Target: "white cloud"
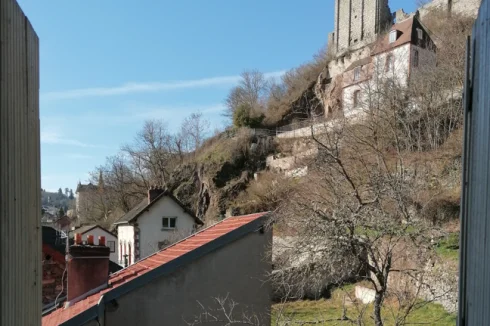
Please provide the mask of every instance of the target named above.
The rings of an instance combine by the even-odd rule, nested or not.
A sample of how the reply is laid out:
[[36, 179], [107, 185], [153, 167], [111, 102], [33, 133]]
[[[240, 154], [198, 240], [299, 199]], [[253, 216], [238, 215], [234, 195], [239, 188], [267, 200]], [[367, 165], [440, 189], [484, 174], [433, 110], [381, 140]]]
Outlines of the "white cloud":
[[149, 108], [140, 108], [127, 111], [126, 117], [119, 117], [122, 119], [133, 121], [136, 119], [146, 120], [150, 119], [173, 118], [177, 116], [183, 118], [188, 115], [192, 113], [202, 112], [204, 115], [209, 114], [221, 112], [225, 111], [225, 105], [221, 104], [214, 104], [216, 105], [196, 106], [193, 105], [189, 106], [182, 105], [171, 107], [173, 106], [168, 106]]
[[66, 154], [65, 156], [70, 159], [93, 159], [93, 156], [89, 155], [82, 154], [76, 153], [69, 153], [71, 154]]
[[[60, 91], [49, 92], [41, 94], [41, 98], [50, 100], [65, 99], [70, 99], [90, 97], [99, 97], [121, 95], [137, 93], [157, 92], [184, 89], [202, 88], [227, 85], [232, 85], [237, 84], [241, 77], [238, 75], [233, 76], [225, 76], [183, 81], [159, 82], [140, 83], [134, 82], [127, 83], [120, 86], [109, 87], [89, 88]], [[286, 71], [277, 71], [264, 74], [266, 78], [277, 78], [283, 75]]]
[[59, 133], [51, 131], [41, 131], [40, 138], [41, 136], [41, 143], [48, 144], [68, 145], [73, 146], [89, 148], [93, 148], [100, 147], [100, 146], [89, 144], [73, 139], [62, 137]]

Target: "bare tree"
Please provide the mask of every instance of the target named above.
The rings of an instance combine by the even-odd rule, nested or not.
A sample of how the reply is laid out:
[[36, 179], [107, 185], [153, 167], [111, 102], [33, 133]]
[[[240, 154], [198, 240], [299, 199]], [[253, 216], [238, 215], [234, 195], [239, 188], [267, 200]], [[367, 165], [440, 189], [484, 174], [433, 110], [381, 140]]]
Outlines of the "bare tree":
[[175, 165], [175, 156], [172, 148], [172, 135], [168, 132], [166, 124], [162, 121], [154, 121], [146, 121], [142, 131], [137, 136], [134, 143], [130, 145], [123, 146], [122, 151], [127, 160], [130, 168], [147, 189], [153, 184], [155, 184], [166, 187], [170, 172]]
[[209, 135], [210, 124], [208, 120], [203, 117], [202, 113], [198, 112], [199, 113], [193, 113], [189, 116], [185, 118], [182, 124], [180, 134], [179, 132], [179, 137], [183, 139], [186, 144], [187, 142], [187, 151], [196, 151], [202, 144], [205, 139]]
[[269, 92], [269, 81], [265, 78], [264, 74], [256, 70], [249, 71], [246, 71], [241, 74], [241, 79], [238, 85], [231, 90], [225, 102], [226, 102], [227, 110], [224, 115], [231, 118], [234, 112], [241, 104], [245, 104], [254, 110], [263, 110], [264, 104]]
[[[419, 106], [411, 93], [411, 85], [406, 66], [398, 66], [397, 61], [387, 55], [375, 58], [372, 69], [373, 74], [364, 81], [360, 76], [352, 90], [352, 99], [344, 97], [345, 118], [326, 123], [323, 128], [311, 127], [311, 137], [320, 148], [320, 154], [305, 181], [301, 183], [289, 199], [288, 204], [277, 213], [279, 221], [295, 232], [296, 236], [285, 265], [290, 269], [277, 274], [274, 281], [287, 288], [287, 292], [291, 293], [292, 289], [302, 289], [313, 278], [321, 283], [340, 284], [349, 276], [345, 271], [352, 271], [358, 279], [364, 279], [370, 283], [375, 293], [372, 316], [377, 326], [384, 325], [386, 317], [382, 314], [386, 297], [396, 298], [399, 302], [398, 309], [388, 309], [397, 325], [406, 324], [408, 315], [429, 301], [420, 299], [420, 291], [433, 285], [423, 281], [434, 258], [430, 241], [441, 232], [432, 223], [422, 218], [421, 209], [431, 199], [419, 196], [426, 186], [427, 165], [411, 160], [413, 150], [438, 148], [458, 126], [457, 117], [450, 128], [440, 131], [441, 122], [431, 125], [422, 138], [413, 137], [420, 121], [428, 121], [427, 110], [434, 111], [434, 115], [451, 119], [451, 115], [445, 110], [446, 99], [442, 95], [428, 107]], [[389, 279], [403, 280], [407, 286], [400, 288], [393, 285]], [[431, 134], [439, 136], [437, 140], [424, 141]], [[360, 325], [360, 318], [348, 317]], [[443, 92], [444, 88], [437, 88], [437, 92]], [[454, 111], [455, 116], [460, 112]], [[357, 261], [359, 265], [351, 263]]]
[[89, 187], [80, 194], [79, 203], [79, 207], [78, 218], [81, 223], [95, 223], [107, 228], [108, 228], [121, 216], [117, 211], [118, 206], [116, 193], [112, 187], [107, 185], [104, 181], [104, 171], [101, 167], [92, 172], [90, 178], [91, 182]]

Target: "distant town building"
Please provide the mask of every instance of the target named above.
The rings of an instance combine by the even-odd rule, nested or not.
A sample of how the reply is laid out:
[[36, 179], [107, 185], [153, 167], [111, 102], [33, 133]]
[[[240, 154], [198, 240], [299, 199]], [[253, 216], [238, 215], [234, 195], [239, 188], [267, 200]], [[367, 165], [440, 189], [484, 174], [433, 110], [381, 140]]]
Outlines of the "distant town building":
[[76, 189], [76, 210], [77, 216], [82, 216], [89, 213], [90, 207], [90, 202], [92, 197], [99, 187], [91, 183], [87, 184], [82, 184], [79, 182]]

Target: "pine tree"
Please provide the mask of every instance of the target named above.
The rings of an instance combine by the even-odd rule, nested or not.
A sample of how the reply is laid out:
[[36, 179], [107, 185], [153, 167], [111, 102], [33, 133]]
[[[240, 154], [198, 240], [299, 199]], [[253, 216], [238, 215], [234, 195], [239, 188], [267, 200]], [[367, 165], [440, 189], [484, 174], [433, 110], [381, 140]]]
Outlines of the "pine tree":
[[70, 189], [69, 194], [69, 199], [72, 200], [74, 199], [74, 194], [72, 189]]

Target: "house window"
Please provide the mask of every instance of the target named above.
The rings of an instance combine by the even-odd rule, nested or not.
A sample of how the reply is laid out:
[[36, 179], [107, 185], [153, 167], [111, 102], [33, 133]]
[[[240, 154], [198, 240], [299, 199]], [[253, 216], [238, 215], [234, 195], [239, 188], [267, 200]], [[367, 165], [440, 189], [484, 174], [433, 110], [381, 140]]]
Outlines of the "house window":
[[389, 37], [389, 43], [393, 43], [397, 40], [397, 36], [398, 32], [397, 30], [394, 30], [390, 32]]
[[115, 252], [115, 241], [107, 241], [107, 244], [110, 249], [110, 252], [113, 253]]
[[414, 51], [413, 64], [414, 67], [418, 67], [419, 65], [419, 53], [416, 49], [416, 51]]
[[423, 30], [419, 28], [417, 28], [417, 31], [418, 39], [421, 40], [423, 39]]
[[162, 227], [165, 229], [172, 229], [176, 228], [176, 221], [177, 217], [163, 217], [162, 220]]
[[357, 67], [356, 69], [355, 67], [354, 74], [354, 81], [358, 81], [360, 78], [361, 71], [361, 67]]
[[394, 58], [393, 54], [388, 54], [386, 57], [386, 64], [385, 69], [387, 72], [392, 70], [394, 65]]
[[360, 103], [360, 94], [361, 94], [360, 90], [356, 90], [355, 92], [354, 90], [353, 97], [353, 107], [355, 108], [359, 107]]

